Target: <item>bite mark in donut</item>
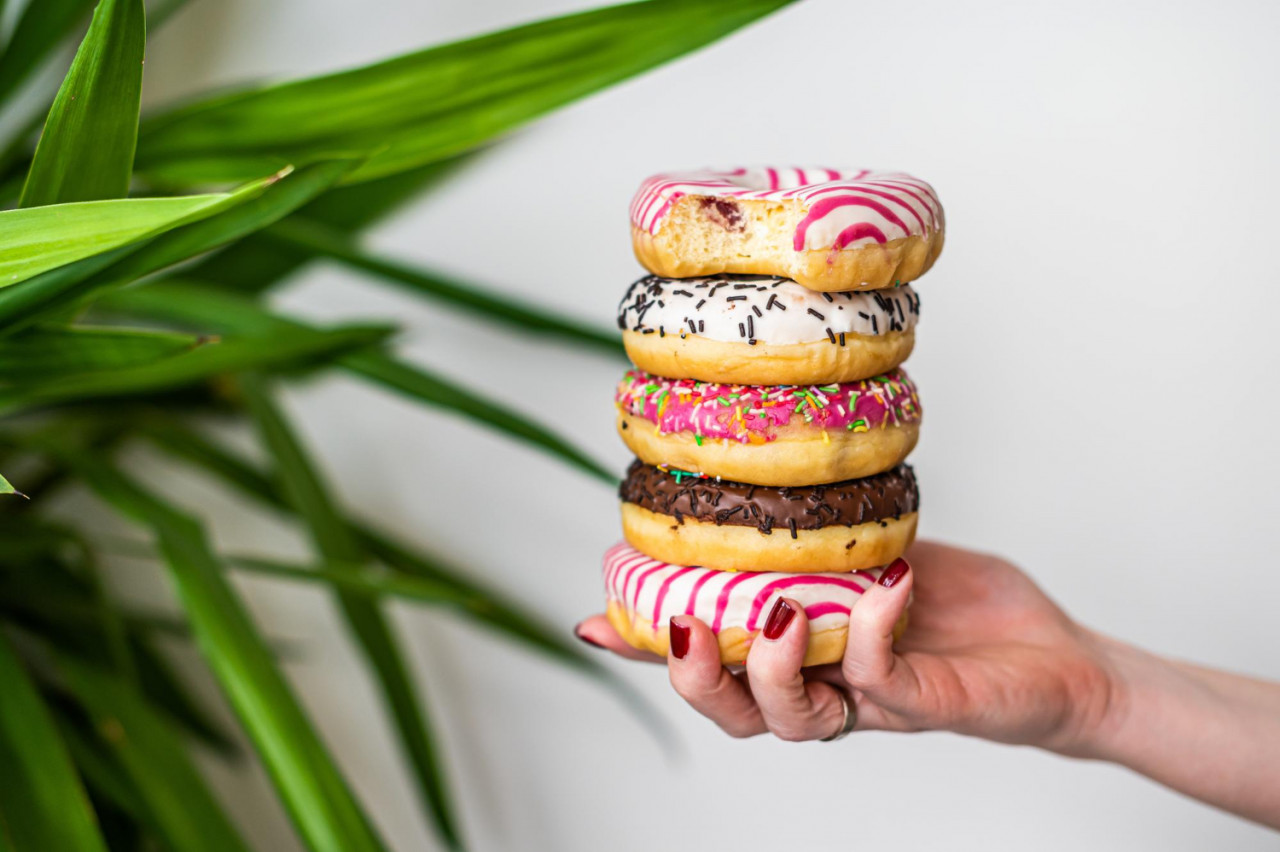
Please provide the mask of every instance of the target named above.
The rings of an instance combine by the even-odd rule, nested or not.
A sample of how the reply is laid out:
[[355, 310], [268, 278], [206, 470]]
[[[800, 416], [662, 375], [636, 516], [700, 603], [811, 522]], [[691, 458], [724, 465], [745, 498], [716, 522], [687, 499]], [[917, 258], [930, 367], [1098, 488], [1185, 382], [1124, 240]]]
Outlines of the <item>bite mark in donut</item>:
[[936, 193], [926, 182], [900, 172], [763, 167], [664, 173], [645, 180], [631, 205], [633, 247], [638, 259], [654, 273], [676, 278], [724, 272], [784, 275], [811, 289], [825, 291], [877, 289], [916, 279], [930, 268], [943, 247], [945, 222]]

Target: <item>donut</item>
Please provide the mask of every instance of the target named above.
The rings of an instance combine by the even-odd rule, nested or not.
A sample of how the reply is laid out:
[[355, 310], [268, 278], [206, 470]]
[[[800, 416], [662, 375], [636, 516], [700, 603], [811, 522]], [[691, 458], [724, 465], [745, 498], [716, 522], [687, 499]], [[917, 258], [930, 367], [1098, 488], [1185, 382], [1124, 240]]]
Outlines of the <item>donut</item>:
[[908, 357], [914, 345], [914, 330], [919, 314], [919, 298], [909, 285], [880, 291], [819, 293], [780, 277], [729, 275], [676, 280], [650, 274], [630, 285], [619, 306], [617, 320], [629, 358], [641, 369], [660, 376], [753, 385], [841, 383], [869, 378], [893, 369]]
[[[705, 623], [716, 634], [723, 664], [743, 664], [751, 643], [778, 597], [784, 596], [800, 602], [809, 621], [810, 635], [803, 666], [838, 662], [844, 654], [851, 608], [863, 591], [880, 577], [882, 568], [839, 574], [732, 573], [694, 566], [682, 566], [653, 559], [623, 542], [604, 553], [604, 574], [607, 619], [622, 638], [633, 647], [665, 656], [669, 653], [668, 621], [675, 615], [693, 615]], [[894, 630], [897, 637], [905, 626], [905, 615]]]
[[645, 462], [759, 485], [794, 486], [828, 483], [867, 476], [890, 469], [905, 459], [917, 442], [921, 412], [915, 386], [902, 369], [859, 382], [802, 386], [758, 386], [723, 384], [663, 378], [636, 369], [626, 373], [615, 390], [619, 434], [633, 453]]
[[679, 564], [695, 564], [719, 570], [748, 572], [775, 571], [800, 573], [857, 571], [885, 564], [902, 555], [915, 537], [919, 497], [913, 470], [905, 464], [875, 476], [825, 485], [779, 488], [728, 481], [657, 467], [635, 460], [619, 488], [624, 537], [634, 547], [653, 558]]
[[679, 278], [725, 273], [776, 275], [790, 278], [811, 289], [826, 291], [877, 289], [915, 280], [930, 268], [943, 248], [945, 223], [942, 208], [931, 185], [902, 172], [758, 167], [721, 171], [705, 170], [658, 174], [644, 181], [632, 201], [630, 212], [634, 253], [642, 264], [656, 275]]

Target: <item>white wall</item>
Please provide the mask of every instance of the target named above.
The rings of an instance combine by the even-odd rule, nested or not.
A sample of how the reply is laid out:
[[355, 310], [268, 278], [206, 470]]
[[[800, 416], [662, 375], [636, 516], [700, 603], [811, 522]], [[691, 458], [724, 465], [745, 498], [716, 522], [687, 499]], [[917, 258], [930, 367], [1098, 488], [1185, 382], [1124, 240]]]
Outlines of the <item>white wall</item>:
[[[809, 162], [902, 168], [932, 181], [946, 206], [950, 230], [943, 260], [920, 284], [925, 317], [912, 363], [928, 416], [915, 461], [925, 495], [922, 533], [1010, 555], [1084, 623], [1162, 652], [1278, 679], [1276, 531], [1278, 296], [1280, 97], [1279, 7], [1270, 2], [864, 3], [812, 0], [708, 49], [525, 129], [439, 193], [378, 230], [370, 242], [382, 251], [470, 276], [607, 326], [623, 287], [640, 273], [627, 245], [626, 206], [637, 181], [652, 171], [716, 163]], [[447, 757], [476, 850], [863, 847], [1016, 849], [1276, 849], [1276, 836], [1172, 794], [1123, 770], [942, 735], [860, 734], [838, 745], [730, 741], [670, 694], [662, 669], [610, 663], [660, 709], [676, 736], [663, 744], [599, 688], [470, 627], [426, 610], [395, 608], [447, 741]], [[619, 533], [609, 490], [541, 456], [465, 424], [344, 381], [299, 390], [290, 400], [348, 504], [450, 554], [552, 618], [564, 630], [601, 605], [597, 558]], [[214, 83], [321, 71], [586, 5], [582, 3], [382, 0], [202, 0], [181, 13], [150, 47], [146, 84], [153, 103]], [[389, 317], [403, 324], [405, 354], [528, 410], [621, 469], [628, 457], [612, 432], [611, 390], [618, 364], [492, 330], [329, 268], [312, 269], [280, 297], [283, 305], [314, 318]], [[399, 850], [432, 848], [395, 748], [326, 599], [316, 591], [260, 581], [243, 583], [266, 630], [289, 645], [290, 672], [384, 832]], [[295, 848], [260, 772], [217, 770], [220, 791], [269, 849]], [[172, 487], [217, 514], [223, 541], [283, 553], [280, 533], [201, 483]], [[507, 491], [499, 525], [478, 512], [496, 483]]]

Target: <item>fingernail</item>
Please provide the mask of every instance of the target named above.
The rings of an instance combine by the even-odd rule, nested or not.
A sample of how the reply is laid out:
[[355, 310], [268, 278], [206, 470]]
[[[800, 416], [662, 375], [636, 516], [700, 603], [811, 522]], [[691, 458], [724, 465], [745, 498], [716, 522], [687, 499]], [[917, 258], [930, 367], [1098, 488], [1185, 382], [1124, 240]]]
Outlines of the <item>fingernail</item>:
[[891, 588], [899, 582], [910, 570], [910, 565], [905, 559], [900, 557], [894, 560], [883, 572], [878, 582], [882, 586], [886, 588]]
[[796, 614], [796, 610], [783, 599], [779, 598], [769, 613], [763, 628], [763, 633], [767, 639], [774, 640], [782, 635]]
[[677, 660], [683, 660], [688, 653], [691, 634], [691, 629], [674, 621], [674, 616], [669, 624], [669, 636], [671, 653]]
[[585, 635], [575, 628], [574, 633], [577, 639], [587, 644], [597, 648], [604, 648], [604, 645], [588, 636]]

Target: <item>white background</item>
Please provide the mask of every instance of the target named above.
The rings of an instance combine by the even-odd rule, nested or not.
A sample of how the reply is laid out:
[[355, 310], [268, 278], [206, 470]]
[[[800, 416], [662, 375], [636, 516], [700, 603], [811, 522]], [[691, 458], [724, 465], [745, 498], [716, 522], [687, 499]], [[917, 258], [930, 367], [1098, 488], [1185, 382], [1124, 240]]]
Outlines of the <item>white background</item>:
[[[535, 299], [606, 327], [622, 289], [641, 272], [630, 255], [625, 209], [639, 179], [661, 169], [755, 162], [891, 167], [931, 180], [948, 210], [947, 250], [920, 286], [925, 313], [911, 367], [928, 415], [915, 461], [924, 493], [922, 534], [1009, 555], [1083, 623], [1166, 654], [1280, 679], [1276, 601], [1277, 362], [1280, 105], [1280, 7], [1271, 2], [862, 3], [815, 0], [782, 12], [706, 50], [525, 128], [435, 195], [372, 233], [373, 248]], [[678, 701], [660, 668], [610, 662], [668, 719], [674, 735], [656, 738], [603, 689], [445, 615], [398, 606], [395, 612], [441, 730], [468, 837], [477, 850], [860, 848], [925, 849], [1277, 849], [1279, 838], [1118, 769], [944, 735], [859, 734], [838, 745], [729, 740]], [[518, 596], [564, 630], [601, 605], [597, 558], [619, 535], [611, 491], [556, 462], [469, 425], [343, 380], [297, 390], [288, 400], [348, 506], [400, 529]], [[149, 47], [146, 83], [151, 104], [215, 84], [330, 70], [574, 8], [580, 3], [386, 0], [203, 0], [183, 11]], [[316, 318], [392, 318], [403, 325], [403, 353], [532, 413], [621, 470], [628, 457], [613, 433], [612, 387], [618, 363], [492, 329], [329, 267], [313, 267], [281, 293], [281, 305]], [[285, 645], [290, 674], [386, 837], [399, 850], [434, 848], [397, 750], [327, 598], [318, 591], [259, 580], [241, 582], [265, 630]], [[211, 513], [228, 548], [296, 556], [299, 540], [204, 484], [164, 477], [171, 492]], [[265, 849], [297, 848], [261, 771], [211, 764], [219, 791]], [[152, 592], [152, 575], [135, 574], [134, 593]]]

